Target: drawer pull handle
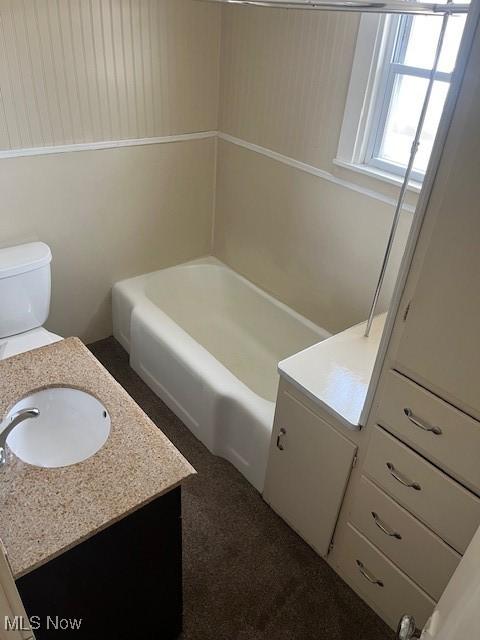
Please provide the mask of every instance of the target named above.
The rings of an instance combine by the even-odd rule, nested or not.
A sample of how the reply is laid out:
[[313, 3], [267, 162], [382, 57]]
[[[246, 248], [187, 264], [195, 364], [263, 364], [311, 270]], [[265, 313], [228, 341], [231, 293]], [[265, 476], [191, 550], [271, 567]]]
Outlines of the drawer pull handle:
[[394, 466], [391, 462], [387, 462], [386, 466], [393, 478], [406, 487], [416, 489], [414, 490], [420, 491], [422, 486], [417, 482], [412, 482], [406, 478], [403, 474], [396, 470]]
[[376, 585], [380, 587], [384, 587], [384, 583], [369, 572], [361, 561], [357, 559], [356, 563], [361, 574], [364, 578], [372, 584]]
[[373, 518], [377, 527], [385, 534], [390, 537], [393, 537], [401, 541], [402, 537], [398, 532], [394, 531], [387, 527], [387, 526], [380, 518], [377, 513], [371, 512]]
[[433, 433], [435, 435], [441, 435], [442, 431], [439, 427], [435, 426], [431, 426], [426, 423], [422, 422], [418, 417], [416, 417], [410, 408], [404, 408], [404, 412], [407, 418], [416, 426], [425, 431]]
[[279, 450], [282, 451], [285, 449], [285, 448], [282, 442], [283, 437], [286, 435], [286, 430], [282, 428], [281, 428], [277, 437], [276, 445]]

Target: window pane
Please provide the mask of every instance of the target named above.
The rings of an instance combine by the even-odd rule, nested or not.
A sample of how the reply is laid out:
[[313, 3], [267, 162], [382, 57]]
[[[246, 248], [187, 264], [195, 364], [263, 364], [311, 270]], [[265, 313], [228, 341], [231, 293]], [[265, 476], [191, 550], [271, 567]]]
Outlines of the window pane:
[[[442, 22], [441, 17], [415, 16], [407, 19], [411, 20], [411, 29], [403, 60], [399, 59], [398, 62], [403, 62], [407, 65], [429, 69], [432, 68]], [[449, 73], [453, 71], [466, 19], [466, 15], [458, 15], [449, 18], [438, 69], [441, 71]]]
[[[426, 92], [428, 83], [427, 79], [400, 74], [396, 76], [390, 106], [385, 125], [384, 133], [378, 154], [379, 158], [388, 162], [404, 166], [408, 164], [411, 148]], [[426, 171], [433, 144], [449, 87], [448, 83], [437, 81], [434, 85], [419, 148], [413, 170], [423, 173]]]

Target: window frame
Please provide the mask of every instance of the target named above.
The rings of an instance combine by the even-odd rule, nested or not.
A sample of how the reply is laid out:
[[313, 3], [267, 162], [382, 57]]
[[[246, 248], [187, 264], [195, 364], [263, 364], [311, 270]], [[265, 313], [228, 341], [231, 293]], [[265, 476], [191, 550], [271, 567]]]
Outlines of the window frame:
[[[423, 78], [429, 80], [432, 70], [418, 66], [408, 65], [403, 62], [407, 48], [414, 16], [410, 15], [402, 16], [395, 16], [388, 28], [386, 36], [387, 44], [382, 63], [383, 71], [377, 95], [374, 99], [375, 103], [373, 107], [375, 125], [368, 134], [364, 163], [394, 174], [404, 177], [406, 166], [386, 160], [380, 156], [380, 152], [397, 77], [399, 75]], [[435, 81], [451, 83], [453, 73], [437, 71], [434, 76]], [[412, 179], [418, 182], [422, 182], [426, 172], [412, 171], [411, 175]]]
[[[334, 164], [396, 184], [401, 183], [405, 174], [405, 166], [390, 162], [378, 156], [387, 119], [396, 76], [401, 73], [418, 77], [430, 78], [430, 69], [406, 65], [402, 62], [408, 40], [406, 32], [410, 32], [413, 16], [365, 14], [360, 18], [360, 23], [346, 104], [337, 153]], [[411, 175], [409, 189], [419, 192], [424, 178], [424, 172], [413, 171]], [[451, 83], [453, 73], [437, 71], [434, 80]], [[398, 33], [402, 30], [399, 41]]]

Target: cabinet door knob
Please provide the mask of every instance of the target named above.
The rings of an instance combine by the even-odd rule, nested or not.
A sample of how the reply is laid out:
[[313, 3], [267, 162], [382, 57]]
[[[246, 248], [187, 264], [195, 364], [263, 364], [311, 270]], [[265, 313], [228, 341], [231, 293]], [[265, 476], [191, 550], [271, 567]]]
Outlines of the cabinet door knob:
[[286, 434], [286, 430], [282, 428], [281, 428], [277, 437], [276, 445], [279, 450], [282, 451], [285, 449], [285, 448], [282, 442], [283, 438]]
[[361, 561], [357, 559], [356, 562], [358, 568], [362, 576], [369, 582], [380, 587], [384, 586], [383, 582], [375, 577], [365, 566]]
[[433, 433], [435, 435], [442, 435], [442, 430], [437, 426], [432, 426], [426, 423], [416, 416], [410, 408], [404, 408], [404, 413], [407, 418], [416, 426], [424, 431]]
[[372, 511], [371, 513], [375, 523], [378, 528], [385, 534], [390, 537], [393, 537], [399, 540], [403, 537], [397, 532], [389, 528], [380, 518], [377, 513]]
[[412, 488], [420, 492], [421, 488], [420, 483], [411, 481], [407, 478], [400, 472], [396, 470], [394, 466], [391, 462], [387, 462], [386, 465], [392, 477], [405, 487]]

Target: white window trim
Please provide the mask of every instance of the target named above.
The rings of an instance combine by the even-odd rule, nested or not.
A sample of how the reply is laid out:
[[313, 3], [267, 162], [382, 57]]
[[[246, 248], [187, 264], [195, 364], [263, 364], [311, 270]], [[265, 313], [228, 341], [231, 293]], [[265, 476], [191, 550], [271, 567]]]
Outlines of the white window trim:
[[[333, 159], [333, 164], [340, 167], [381, 181], [388, 184], [400, 187], [403, 185], [403, 178], [399, 175], [385, 171], [372, 165], [361, 163], [357, 163], [342, 160], [338, 158]], [[422, 183], [416, 181], [411, 179], [408, 185], [408, 190], [418, 194], [422, 188]]]
[[[383, 85], [384, 76], [387, 70], [383, 62], [386, 57], [386, 47], [391, 45], [391, 41], [388, 37], [390, 21], [399, 19], [395, 16], [374, 14], [363, 14], [360, 21], [349, 87], [336, 157], [332, 162], [336, 165], [394, 185], [401, 185], [403, 181], [401, 175], [389, 172], [364, 162], [367, 155], [370, 138], [368, 133], [371, 129], [373, 118], [377, 116], [377, 108], [378, 102], [375, 98], [379, 85]], [[410, 179], [408, 189], [417, 193], [421, 190], [421, 183]]]

